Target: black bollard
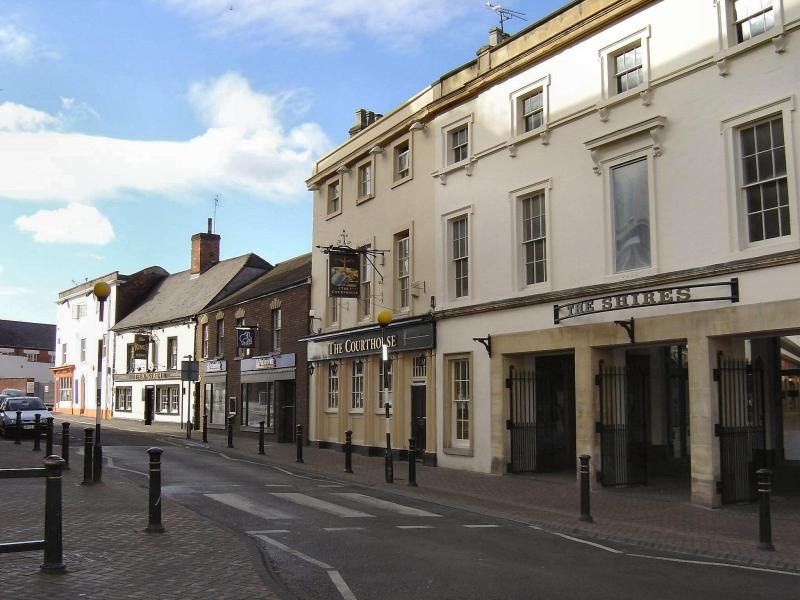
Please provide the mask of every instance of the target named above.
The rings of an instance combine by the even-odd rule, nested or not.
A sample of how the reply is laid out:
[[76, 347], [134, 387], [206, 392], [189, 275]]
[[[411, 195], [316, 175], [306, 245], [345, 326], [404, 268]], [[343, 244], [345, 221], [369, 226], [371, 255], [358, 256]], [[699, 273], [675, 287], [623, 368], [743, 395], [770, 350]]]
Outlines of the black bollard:
[[[34, 433], [34, 442], [33, 451], [40, 451], [41, 421], [41, 415], [38, 413], [35, 414]], [[45, 455], [49, 457], [49, 453]]]
[[70, 447], [69, 432], [70, 422], [63, 422], [62, 425], [61, 451], [61, 455], [64, 461], [63, 470], [69, 470], [69, 451]]
[[148, 533], [164, 533], [164, 528], [161, 523], [161, 457], [163, 450], [157, 447], [151, 447], [146, 451], [149, 456], [149, 496], [148, 519], [148, 525], [144, 531]]
[[304, 463], [303, 456], [303, 426], [299, 423], [296, 427], [296, 463]]
[[208, 417], [206, 413], [204, 411], [202, 422], [202, 440], [204, 443], [208, 443], [207, 431], [208, 427], [207, 428], [208, 422]]
[[49, 456], [53, 455], [53, 443], [54, 417], [47, 417], [46, 422], [46, 429], [45, 433], [46, 439], [46, 449], [45, 456]]
[[234, 448], [233, 441], [233, 436], [234, 416], [232, 415], [228, 417], [227, 438], [227, 448]]
[[757, 471], [759, 502], [759, 541], [758, 548], [762, 550], [774, 551], [775, 549], [772, 543], [771, 534], [771, 511], [770, 504], [771, 484], [770, 480], [771, 474], [771, 470], [763, 468]]
[[22, 422], [21, 415], [21, 411], [16, 411], [15, 434], [14, 444], [21, 445]]
[[259, 424], [258, 452], [259, 455], [264, 455], [265, 453], [264, 447], [265, 425], [265, 421], [260, 421]]
[[594, 522], [590, 510], [590, 455], [583, 454], [579, 456], [580, 464], [580, 508], [581, 514], [579, 520], [586, 522]]
[[390, 408], [391, 408], [390, 403], [386, 402], [384, 406], [385, 408], [385, 414], [387, 427], [386, 436], [385, 463], [385, 481], [388, 483], [393, 483], [393, 457], [391, 448], [390, 417], [391, 419]]
[[345, 457], [345, 467], [344, 472], [349, 473], [353, 473], [352, 466], [352, 430], [347, 430], [345, 433], [346, 439], [344, 447]]
[[63, 558], [62, 523], [62, 466], [65, 462], [60, 456], [48, 455], [43, 461], [46, 473], [45, 523], [44, 530], [44, 561], [40, 568], [46, 572], [59, 572], [65, 569]]
[[84, 446], [84, 477], [81, 485], [90, 485], [93, 483], [92, 478], [92, 467], [93, 445], [93, 438], [94, 430], [91, 428], [85, 428], [84, 431], [85, 435]]
[[417, 487], [416, 476], [416, 441], [413, 437], [408, 440], [409, 447], [408, 450], [408, 486]]

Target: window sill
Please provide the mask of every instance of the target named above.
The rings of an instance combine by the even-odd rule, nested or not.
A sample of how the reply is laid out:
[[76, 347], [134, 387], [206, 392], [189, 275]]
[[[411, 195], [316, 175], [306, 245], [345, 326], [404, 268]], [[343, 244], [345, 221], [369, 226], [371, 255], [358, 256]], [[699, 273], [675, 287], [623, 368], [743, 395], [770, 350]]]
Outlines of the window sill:
[[325, 414], [330, 415], [338, 415], [338, 408], [328, 408], [330, 409], [325, 409]]
[[370, 200], [374, 199], [375, 196], [374, 193], [369, 195], [361, 197], [356, 199], [356, 205], [364, 204]]
[[553, 288], [552, 283], [549, 279], [545, 281], [531, 284], [522, 283], [518, 291], [527, 294], [534, 294], [550, 292]]
[[714, 55], [714, 59], [718, 66], [721, 76], [728, 75], [726, 60], [765, 44], [772, 42], [776, 53], [783, 53], [785, 41], [784, 34], [784, 30], [782, 26], [778, 26], [760, 35], [740, 43], [729, 46], [719, 51]]
[[543, 146], [548, 144], [550, 132], [547, 122], [538, 128], [527, 132], [516, 132], [509, 141], [509, 146], [516, 145], [541, 137]]
[[342, 214], [342, 212], [340, 209], [339, 211], [332, 213], [327, 214], [325, 218], [325, 220], [330, 220]]
[[467, 456], [471, 457], [474, 456], [474, 449], [470, 448], [447, 447], [443, 448], [444, 453], [450, 455], [463, 456]]
[[603, 122], [607, 121], [609, 109], [617, 105], [636, 97], [641, 98], [643, 106], [650, 106], [652, 98], [652, 91], [649, 82], [645, 82], [637, 87], [621, 93], [603, 97], [601, 101], [596, 104], [595, 108]]
[[348, 412], [349, 415], [363, 416], [365, 410], [361, 409], [350, 409]]
[[393, 189], [413, 179], [413, 175], [409, 175], [400, 179], [397, 179], [391, 184], [390, 189]]

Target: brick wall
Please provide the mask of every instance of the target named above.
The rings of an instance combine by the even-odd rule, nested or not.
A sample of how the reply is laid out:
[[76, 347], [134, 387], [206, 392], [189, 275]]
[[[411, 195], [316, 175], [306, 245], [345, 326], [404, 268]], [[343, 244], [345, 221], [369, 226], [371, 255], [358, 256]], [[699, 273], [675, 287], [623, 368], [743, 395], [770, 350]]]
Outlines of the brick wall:
[[[309, 334], [310, 285], [305, 284], [283, 292], [258, 298], [223, 309], [224, 319], [224, 356], [217, 356], [217, 311], [206, 313], [208, 329], [209, 349], [208, 359], [225, 359], [227, 364], [226, 397], [236, 396], [237, 400], [237, 421], [242, 418], [240, 364], [236, 344], [235, 328], [237, 311], [245, 310], [245, 325], [258, 325], [259, 329], [256, 335], [256, 346], [250, 356], [266, 355], [273, 352], [272, 303], [277, 299], [281, 304], [281, 354], [295, 353], [296, 357], [295, 392], [295, 423], [303, 425], [304, 431], [308, 432], [309, 407], [307, 357], [306, 343], [296, 340]], [[202, 325], [198, 324], [196, 338], [196, 355], [202, 361]], [[205, 393], [203, 385], [200, 393]]]

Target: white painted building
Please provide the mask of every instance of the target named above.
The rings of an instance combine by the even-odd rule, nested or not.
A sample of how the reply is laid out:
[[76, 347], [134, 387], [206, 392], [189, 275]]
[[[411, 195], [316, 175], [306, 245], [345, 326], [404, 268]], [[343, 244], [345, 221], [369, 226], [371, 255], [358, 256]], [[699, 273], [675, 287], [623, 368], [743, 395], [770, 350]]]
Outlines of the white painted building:
[[781, 366], [781, 346], [800, 329], [800, 235], [796, 142], [800, 137], [795, 111], [800, 84], [800, 61], [793, 43], [800, 39], [800, 1], [588, 0], [571, 4], [513, 37], [485, 47], [475, 60], [433, 84], [442, 101], [427, 125], [435, 157], [437, 300], [437, 447], [440, 465], [486, 472], [574, 471], [577, 454], [589, 454], [602, 485], [654, 484], [675, 479], [693, 502], [708, 506], [750, 497], [756, 466], [791, 467], [784, 440], [795, 439], [786, 386], [798, 368]]
[[[56, 412], [94, 416], [99, 405], [102, 418], [110, 418], [112, 409], [111, 394], [111, 366], [114, 361], [114, 333], [111, 329], [150, 288], [157, 281], [168, 274], [159, 267], [151, 267], [130, 275], [112, 272], [74, 286], [59, 293], [56, 312], [56, 355], [52, 371], [55, 382], [54, 408]], [[105, 300], [101, 315], [100, 303], [93, 293], [94, 286], [101, 281], [110, 285], [110, 296]]]
[[[201, 353], [196, 349], [197, 317], [204, 309], [271, 269], [271, 265], [256, 255], [250, 254], [220, 261], [220, 236], [212, 233], [210, 221], [208, 232], [195, 234], [192, 238], [190, 269], [167, 276], [157, 283], [140, 303], [113, 327], [115, 348], [112, 361], [113, 389], [113, 414], [115, 418], [144, 420], [146, 425], [156, 421], [182, 423], [189, 421], [196, 425], [202, 416], [197, 379], [182, 378], [181, 365], [182, 361], [196, 361]], [[207, 326], [201, 326], [203, 333], [207, 336]]]

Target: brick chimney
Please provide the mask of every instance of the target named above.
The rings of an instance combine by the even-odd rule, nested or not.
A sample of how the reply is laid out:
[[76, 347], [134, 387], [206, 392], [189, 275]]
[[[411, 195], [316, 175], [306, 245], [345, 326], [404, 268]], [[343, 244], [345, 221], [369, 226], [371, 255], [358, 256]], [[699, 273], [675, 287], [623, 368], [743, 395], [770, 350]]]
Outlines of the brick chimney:
[[355, 111], [355, 124], [347, 131], [351, 137], [375, 122], [384, 115], [376, 113], [360, 108]]
[[204, 272], [219, 262], [220, 236], [212, 233], [212, 219], [208, 218], [208, 232], [195, 234], [191, 237], [191, 275], [198, 275]]

